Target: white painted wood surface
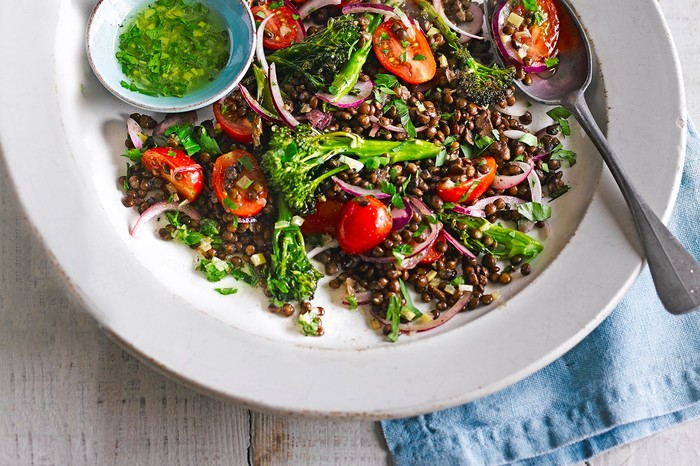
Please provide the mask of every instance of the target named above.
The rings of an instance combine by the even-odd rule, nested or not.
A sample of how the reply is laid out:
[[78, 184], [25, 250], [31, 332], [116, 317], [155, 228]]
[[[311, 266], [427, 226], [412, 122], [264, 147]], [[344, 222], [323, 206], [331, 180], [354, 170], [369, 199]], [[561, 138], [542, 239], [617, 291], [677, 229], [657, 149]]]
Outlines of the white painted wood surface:
[[[0, 163], [0, 414], [0, 465], [97, 464], [104, 465], [171, 464], [283, 465], [287, 464], [386, 465], [391, 463], [377, 423], [309, 420], [249, 412], [230, 403], [201, 395], [164, 377], [134, 359], [104, 335], [75, 298], [24, 217], [4, 167]], [[700, 421], [694, 421], [616, 449], [587, 462], [593, 466], [695, 465], [700, 457]], [[678, 47], [684, 71], [689, 112], [695, 122], [700, 122], [700, 29], [697, 25], [700, 0], [659, 0]]]

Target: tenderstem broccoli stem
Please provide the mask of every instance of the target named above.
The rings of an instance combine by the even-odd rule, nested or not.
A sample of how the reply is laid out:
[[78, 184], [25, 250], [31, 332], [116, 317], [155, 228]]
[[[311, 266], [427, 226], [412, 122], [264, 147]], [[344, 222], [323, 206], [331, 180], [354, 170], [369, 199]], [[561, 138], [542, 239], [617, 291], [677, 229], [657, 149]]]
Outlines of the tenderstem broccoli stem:
[[290, 301], [304, 301], [312, 298], [316, 290], [318, 280], [323, 276], [312, 265], [306, 252], [304, 238], [299, 227], [293, 220], [293, 214], [287, 203], [282, 196], [278, 196], [277, 202], [278, 210], [278, 218], [273, 235], [273, 249], [271, 257], [271, 263], [267, 276], [267, 287], [275, 304], [280, 305]]
[[325, 154], [327, 160], [333, 156], [345, 154], [356, 155], [356, 159], [364, 163], [375, 157], [387, 157], [382, 165], [425, 159], [435, 157], [440, 153], [442, 147], [438, 145], [424, 140], [416, 139], [401, 142], [362, 138], [352, 133], [342, 132], [324, 133], [317, 137], [319, 150]]
[[[358, 80], [364, 65], [372, 48], [372, 39], [366, 41], [364, 45], [355, 51], [339, 73], [335, 77], [331, 85], [331, 89], [336, 100], [340, 99], [347, 94], [354, 87]], [[371, 17], [367, 32], [371, 35], [383, 20], [382, 15], [374, 14]]]

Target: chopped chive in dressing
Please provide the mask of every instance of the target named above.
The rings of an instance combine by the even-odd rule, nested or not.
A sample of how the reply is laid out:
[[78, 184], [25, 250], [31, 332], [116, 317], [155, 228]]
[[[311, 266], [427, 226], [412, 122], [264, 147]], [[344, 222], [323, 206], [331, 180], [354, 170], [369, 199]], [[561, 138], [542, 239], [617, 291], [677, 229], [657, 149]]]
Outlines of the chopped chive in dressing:
[[123, 26], [124, 30], [120, 36], [116, 57], [129, 81], [122, 81], [121, 85], [126, 88], [147, 95], [180, 97], [214, 79], [227, 62], [229, 57], [229, 37], [221, 19], [201, 3], [187, 0], [157, 0], [135, 14], [130, 21]]

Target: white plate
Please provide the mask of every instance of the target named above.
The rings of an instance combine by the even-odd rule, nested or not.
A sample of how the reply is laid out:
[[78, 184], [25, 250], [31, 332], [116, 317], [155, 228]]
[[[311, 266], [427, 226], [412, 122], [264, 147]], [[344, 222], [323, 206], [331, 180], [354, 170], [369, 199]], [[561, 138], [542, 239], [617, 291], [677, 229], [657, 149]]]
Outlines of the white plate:
[[[126, 166], [121, 154], [125, 116], [134, 111], [103, 89], [90, 70], [84, 54], [84, 24], [93, 5], [91, 0], [44, 2], [38, 16], [36, 3], [4, 2], [0, 8], [0, 44], [4, 72], [0, 74], [0, 137], [4, 157], [26, 211], [73, 287], [102, 327], [136, 355], [166, 373], [206, 392], [226, 397], [253, 408], [319, 416], [363, 418], [398, 417], [445, 408], [488, 394], [520, 379], [558, 357], [597, 326], [621, 298], [642, 267], [630, 218], [618, 191], [578, 128], [569, 142], [579, 153], [579, 163], [566, 174], [573, 190], [553, 203], [555, 236], [546, 240], [546, 252], [535, 262], [536, 274], [505, 289], [497, 306], [487, 313], [461, 314], [440, 329], [388, 343], [368, 327], [365, 314], [338, 306], [338, 297], [321, 291], [319, 300], [327, 309], [324, 338], [301, 337], [290, 320], [266, 312], [264, 299], [255, 291], [224, 297], [212, 291], [213, 286], [192, 271], [192, 256], [187, 249], [157, 240], [146, 230], [137, 241], [126, 231], [136, 215], [122, 206], [115, 176]], [[667, 29], [654, 0], [588, 1], [576, 5], [597, 48], [606, 92], [597, 78], [590, 101], [607, 102], [598, 112], [609, 122], [608, 137], [651, 206], [666, 219], [677, 191], [685, 146], [683, 90], [676, 55]]]

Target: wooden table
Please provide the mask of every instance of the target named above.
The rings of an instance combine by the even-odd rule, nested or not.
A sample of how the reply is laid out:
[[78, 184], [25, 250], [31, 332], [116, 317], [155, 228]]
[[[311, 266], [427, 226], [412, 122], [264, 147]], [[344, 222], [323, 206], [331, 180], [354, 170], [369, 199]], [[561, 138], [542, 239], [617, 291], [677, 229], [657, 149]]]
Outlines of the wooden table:
[[[192, 391], [146, 367], [104, 335], [65, 284], [63, 278], [24, 217], [15, 194], [11, 191], [4, 166], [0, 166], [0, 414], [0, 464], [210, 464], [247, 465], [288, 464], [385, 465], [391, 462], [377, 422], [324, 421], [290, 418], [254, 412]], [[592, 465], [692, 465], [700, 458], [700, 419], [616, 449], [586, 463]], [[697, 25], [698, 0], [659, 0], [678, 47], [687, 87], [689, 114], [700, 123], [700, 31]]]

